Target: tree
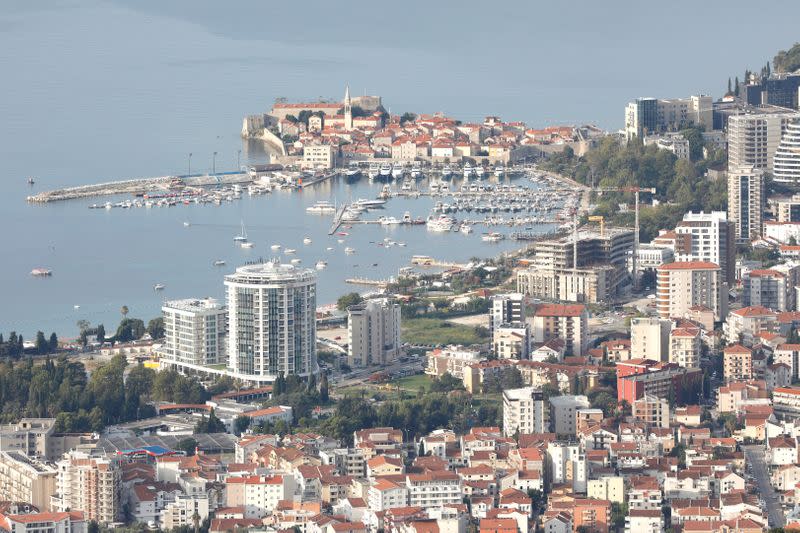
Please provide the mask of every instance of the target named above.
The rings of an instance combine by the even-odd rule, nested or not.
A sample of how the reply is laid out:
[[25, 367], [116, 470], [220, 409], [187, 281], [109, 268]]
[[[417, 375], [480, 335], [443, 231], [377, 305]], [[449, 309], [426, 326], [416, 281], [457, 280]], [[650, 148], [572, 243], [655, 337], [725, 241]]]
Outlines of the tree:
[[194, 456], [195, 452], [198, 445], [197, 441], [193, 438], [185, 438], [178, 442], [177, 446], [177, 450], [185, 452], [187, 456]]
[[727, 90], [726, 95], [731, 95], [733, 94], [732, 89], [732, 82], [730, 76], [728, 79], [727, 86]]
[[519, 388], [524, 386], [523, 378], [520, 371], [516, 366], [512, 366], [503, 371], [501, 377], [501, 386], [503, 390], [508, 389]]
[[247, 430], [251, 423], [251, 418], [244, 415], [239, 415], [234, 421], [234, 433], [239, 436], [240, 436]]
[[52, 332], [49, 339], [49, 350], [52, 354], [52, 352], [56, 352], [58, 349], [58, 340], [57, 336], [55, 332]]
[[415, 113], [407, 112], [400, 116], [400, 124], [403, 125], [408, 122], [412, 122], [416, 120], [417, 117]]
[[127, 305], [123, 305], [121, 308], [121, 313], [123, 317], [123, 318], [127, 317], [129, 310], [128, 306]]
[[213, 408], [212, 407], [208, 417], [204, 417], [195, 425], [195, 433], [223, 433], [227, 431], [225, 424], [217, 417]]
[[37, 331], [35, 344], [36, 348], [36, 353], [41, 355], [44, 354], [49, 353], [50, 349], [49, 348], [49, 344], [45, 338], [43, 331]]
[[77, 321], [77, 328], [78, 326], [79, 333], [83, 333], [85, 331], [89, 330], [90, 326], [90, 322], [84, 319], [82, 319]]
[[625, 520], [628, 513], [628, 507], [627, 503], [612, 502], [611, 511], [611, 521], [615, 528], [619, 530], [625, 526]]
[[148, 323], [146, 330], [152, 339], [159, 339], [163, 338], [165, 334], [165, 330], [164, 321], [163, 317], [156, 317], [158, 318], [151, 319]]
[[363, 301], [363, 297], [359, 293], [355, 292], [351, 292], [340, 297], [337, 301], [337, 309], [341, 311], [346, 311], [350, 306], [359, 304]]
[[326, 373], [323, 373], [320, 380], [320, 386], [319, 391], [320, 399], [321, 403], [328, 403], [329, 399], [329, 385], [327, 375]]
[[105, 329], [103, 324], [99, 324], [96, 329], [96, 333], [95, 331], [96, 337], [98, 342], [102, 344], [105, 340]]

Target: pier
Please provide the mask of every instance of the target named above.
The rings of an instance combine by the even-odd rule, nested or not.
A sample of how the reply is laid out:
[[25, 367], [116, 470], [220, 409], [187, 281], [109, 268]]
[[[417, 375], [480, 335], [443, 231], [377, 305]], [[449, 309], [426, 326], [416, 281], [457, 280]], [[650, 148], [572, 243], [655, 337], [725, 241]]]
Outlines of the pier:
[[348, 204], [344, 204], [339, 208], [338, 208], [334, 216], [333, 222], [328, 232], [328, 235], [332, 235], [338, 230], [341, 225], [343, 221], [342, 220], [344, 213], [348, 206]]
[[349, 284], [372, 286], [379, 287], [385, 289], [392, 280], [375, 280], [367, 278], [349, 278], [344, 281]]

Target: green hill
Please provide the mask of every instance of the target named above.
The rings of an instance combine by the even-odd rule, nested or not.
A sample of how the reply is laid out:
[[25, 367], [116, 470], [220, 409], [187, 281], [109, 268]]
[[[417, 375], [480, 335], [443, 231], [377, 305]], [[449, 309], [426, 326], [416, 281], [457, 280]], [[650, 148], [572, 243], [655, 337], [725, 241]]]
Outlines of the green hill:
[[795, 43], [793, 47], [787, 51], [783, 50], [779, 51], [774, 57], [773, 64], [774, 69], [778, 72], [793, 72], [800, 69], [800, 43]]

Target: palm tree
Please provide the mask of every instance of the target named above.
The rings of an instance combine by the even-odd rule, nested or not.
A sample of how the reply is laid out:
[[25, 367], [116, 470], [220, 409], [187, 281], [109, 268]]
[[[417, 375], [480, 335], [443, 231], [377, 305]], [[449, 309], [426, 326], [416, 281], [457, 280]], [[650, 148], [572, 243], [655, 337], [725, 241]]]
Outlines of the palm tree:
[[127, 305], [123, 305], [121, 308], [121, 313], [125, 319], [129, 311], [129, 309]]

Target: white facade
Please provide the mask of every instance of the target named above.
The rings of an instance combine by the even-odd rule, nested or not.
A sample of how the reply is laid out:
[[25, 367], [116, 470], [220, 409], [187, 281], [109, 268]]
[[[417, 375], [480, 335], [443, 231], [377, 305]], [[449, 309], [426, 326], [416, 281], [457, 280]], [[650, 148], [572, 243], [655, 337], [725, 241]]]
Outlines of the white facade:
[[519, 360], [528, 359], [530, 352], [530, 327], [528, 323], [524, 322], [517, 323], [505, 323], [496, 327], [493, 333], [493, 351], [498, 359], [515, 359]]
[[506, 436], [512, 436], [516, 433], [523, 434], [544, 433], [548, 431], [548, 409], [541, 391], [532, 387], [503, 390], [503, 431]]
[[659, 361], [668, 359], [669, 347], [669, 333], [672, 325], [672, 321], [655, 317], [636, 317], [631, 319], [631, 348], [630, 359], [650, 359]]
[[736, 242], [745, 243], [762, 237], [763, 213], [765, 206], [765, 184], [764, 171], [754, 167], [736, 167], [729, 164], [728, 171], [728, 213], [733, 224]]
[[552, 431], [559, 435], [576, 435], [576, 414], [577, 410], [591, 407], [587, 397], [583, 395], [564, 395], [562, 396], [553, 396], [549, 398], [550, 406], [550, 424]]
[[316, 356], [316, 276], [312, 270], [298, 270], [293, 266], [274, 263], [245, 265], [237, 269], [236, 273], [225, 277], [229, 318], [228, 352], [229, 356], [229, 366], [235, 373], [253, 381], [272, 382], [281, 374], [307, 376], [318, 371]]
[[661, 149], [672, 152], [679, 159], [690, 160], [690, 146], [689, 141], [680, 134], [672, 134], [670, 135], [649, 135], [645, 138], [644, 143], [646, 145], [654, 145]]
[[390, 301], [386, 299], [370, 300], [364, 303], [352, 306], [348, 310], [348, 364], [353, 367], [390, 364], [398, 358], [400, 354], [401, 313], [399, 304]]
[[525, 296], [520, 293], [509, 293], [494, 296], [491, 301], [489, 328], [493, 335], [496, 328], [503, 324], [515, 322], [525, 322]]
[[685, 368], [700, 368], [701, 344], [701, 333], [699, 328], [676, 328], [671, 331], [670, 336], [670, 347], [669, 358], [670, 362]]
[[780, 143], [774, 155], [773, 168], [774, 181], [783, 183], [800, 184], [800, 119], [796, 119], [787, 123]]
[[715, 321], [722, 321], [727, 313], [727, 284], [723, 282], [719, 266], [713, 263], [696, 261], [692, 262], [678, 262], [662, 265], [657, 272], [657, 282], [656, 305], [659, 316], [663, 318], [686, 317], [692, 307], [699, 306], [707, 307], [713, 311]]
[[797, 112], [773, 112], [771, 113], [756, 113], [731, 116], [728, 120], [728, 148], [729, 168], [746, 167], [752, 167], [758, 170], [773, 172], [775, 155], [781, 142], [782, 137], [789, 124], [795, 122], [800, 116]]
[[198, 522], [201, 523], [209, 516], [209, 503], [207, 497], [192, 497], [184, 495], [179, 495], [174, 502], [169, 503], [164, 510], [161, 511], [161, 527], [168, 530], [182, 526], [190, 526], [194, 524], [194, 516], [198, 515]]
[[676, 235], [687, 235], [688, 237], [678, 239], [680, 245], [676, 245], [675, 256], [675, 261], [701, 261], [714, 263], [720, 266], [724, 279], [729, 283], [733, 282], [733, 264], [735, 255], [733, 230], [732, 225], [728, 223], [727, 213], [723, 211], [714, 211], [709, 213], [700, 212], [696, 213], [690, 212], [685, 214], [681, 222], [676, 225], [675, 231]]
[[121, 470], [117, 462], [103, 458], [92, 457], [83, 452], [71, 451], [57, 465], [56, 492], [52, 499], [53, 509], [60, 512], [71, 510], [79, 510], [84, 512], [87, 519], [105, 523], [117, 522], [121, 515], [120, 495], [121, 487]]
[[560, 484], [572, 482], [573, 490], [577, 492], [585, 492], [587, 489], [587, 465], [586, 456], [582, 453], [579, 444], [549, 443], [546, 452], [548, 463], [549, 471], [551, 475], [551, 484]]
[[225, 340], [227, 313], [224, 307], [213, 298], [187, 299], [164, 302], [162, 309], [165, 332], [165, 337], [161, 352], [163, 356], [172, 361], [204, 366], [227, 362]]
[[409, 491], [409, 505], [428, 508], [461, 503], [462, 499], [462, 486], [461, 479], [455, 472], [445, 471], [433, 471], [423, 474], [407, 474], [407, 487]]

